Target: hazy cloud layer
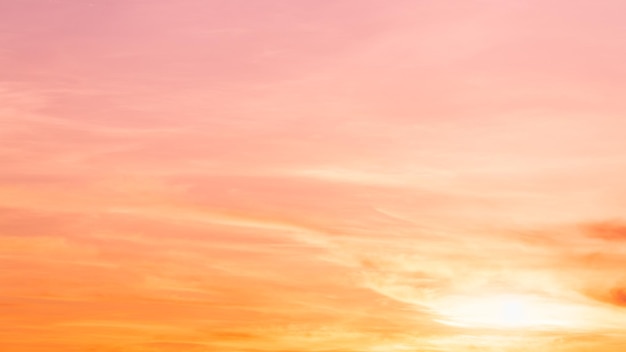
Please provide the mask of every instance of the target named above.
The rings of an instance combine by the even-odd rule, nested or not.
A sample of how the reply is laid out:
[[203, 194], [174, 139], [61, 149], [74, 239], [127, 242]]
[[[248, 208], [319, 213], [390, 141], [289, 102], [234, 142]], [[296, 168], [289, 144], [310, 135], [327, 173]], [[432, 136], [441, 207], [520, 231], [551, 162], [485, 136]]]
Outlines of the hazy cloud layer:
[[[0, 347], [8, 351], [83, 351], [108, 352], [207, 351], [259, 352], [284, 351], [617, 351], [626, 343], [626, 250], [624, 104], [626, 43], [622, 40], [624, 4], [620, 1], [396, 1], [382, 2], [140, 0], [52, 1], [0, 1]], [[448, 302], [503, 292], [526, 295], [557, 312], [568, 311], [578, 325], [516, 331], [446, 325]]]

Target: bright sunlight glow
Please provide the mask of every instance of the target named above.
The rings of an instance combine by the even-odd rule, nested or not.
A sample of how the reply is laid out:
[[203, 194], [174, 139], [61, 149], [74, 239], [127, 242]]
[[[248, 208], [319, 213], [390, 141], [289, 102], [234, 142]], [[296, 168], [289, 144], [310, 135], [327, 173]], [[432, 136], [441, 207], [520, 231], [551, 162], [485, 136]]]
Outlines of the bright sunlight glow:
[[478, 297], [454, 297], [441, 302], [437, 309], [445, 318], [440, 321], [448, 325], [472, 327], [505, 328], [522, 328], [559, 327], [571, 326], [577, 321], [568, 308], [530, 296], [507, 294]]

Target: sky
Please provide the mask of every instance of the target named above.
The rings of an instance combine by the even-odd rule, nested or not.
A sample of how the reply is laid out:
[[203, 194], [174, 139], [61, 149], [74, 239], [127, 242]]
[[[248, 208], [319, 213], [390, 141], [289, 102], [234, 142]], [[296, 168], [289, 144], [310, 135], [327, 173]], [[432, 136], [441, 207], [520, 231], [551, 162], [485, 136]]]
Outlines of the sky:
[[19, 352], [450, 352], [607, 352], [626, 350], [626, 140], [625, 2], [620, 0], [383, 0], [247, 0], [0, 0], [0, 350]]

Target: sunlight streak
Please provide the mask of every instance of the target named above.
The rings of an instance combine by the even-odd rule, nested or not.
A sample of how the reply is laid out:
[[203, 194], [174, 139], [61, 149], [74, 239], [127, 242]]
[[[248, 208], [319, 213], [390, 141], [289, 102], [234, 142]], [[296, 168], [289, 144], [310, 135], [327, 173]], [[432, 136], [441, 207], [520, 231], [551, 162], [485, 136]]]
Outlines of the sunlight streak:
[[550, 328], [572, 328], [580, 325], [580, 319], [575, 308], [561, 303], [557, 303], [531, 296], [512, 294], [499, 294], [476, 297], [468, 297], [462, 296], [442, 300], [437, 309], [445, 318], [439, 321], [452, 326], [493, 328], [500, 329], [523, 328], [533, 329]]

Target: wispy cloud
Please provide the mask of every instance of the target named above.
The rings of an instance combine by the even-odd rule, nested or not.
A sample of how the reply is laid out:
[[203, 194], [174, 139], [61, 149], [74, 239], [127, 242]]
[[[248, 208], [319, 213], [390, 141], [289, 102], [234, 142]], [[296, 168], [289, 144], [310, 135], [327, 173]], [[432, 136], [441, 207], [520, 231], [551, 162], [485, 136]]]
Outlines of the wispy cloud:
[[[20, 351], [231, 351], [236, 352], [321, 351], [616, 351], [624, 343], [625, 305], [626, 225], [622, 222], [626, 195], [624, 185], [623, 60], [626, 48], [615, 33], [621, 33], [624, 5], [618, 1], [593, 2], [393, 1], [386, 3], [341, 2], [103, 1], [0, 1], [0, 269], [2, 312], [0, 349]], [[571, 317], [570, 325], [521, 330], [451, 325], [450, 306], [497, 300], [498, 295], [521, 296], [546, 311]]]

